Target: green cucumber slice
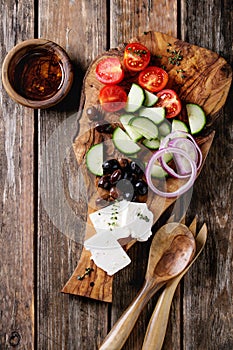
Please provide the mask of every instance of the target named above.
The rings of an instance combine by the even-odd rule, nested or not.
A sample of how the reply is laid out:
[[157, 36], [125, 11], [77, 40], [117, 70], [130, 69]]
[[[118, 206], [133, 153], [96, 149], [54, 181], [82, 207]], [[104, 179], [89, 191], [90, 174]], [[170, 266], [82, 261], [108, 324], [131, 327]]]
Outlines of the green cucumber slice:
[[133, 154], [134, 154], [140, 151], [141, 149], [129, 136], [126, 132], [125, 132], [119, 127], [117, 127], [114, 131], [112, 136], [113, 142], [116, 148], [121, 152], [128, 155]]
[[146, 107], [141, 107], [138, 114], [141, 116], [146, 117], [153, 121], [155, 124], [159, 124], [164, 121], [165, 117], [165, 108], [163, 107], [154, 107], [150, 108]]
[[172, 132], [175, 131], [181, 131], [188, 132], [188, 128], [185, 123], [179, 120], [173, 119], [172, 124]]
[[127, 102], [126, 101], [125, 111], [130, 112], [134, 112], [139, 109], [142, 105], [145, 98], [144, 91], [140, 86], [134, 83], [133, 83], [129, 92]]
[[124, 127], [124, 125], [128, 125], [130, 120], [135, 116], [132, 114], [122, 114], [120, 117], [120, 121]]
[[144, 146], [145, 146], [150, 149], [153, 149], [154, 150], [159, 148], [160, 144], [160, 140], [158, 139], [151, 139], [153, 140], [144, 139], [143, 142]]
[[129, 126], [129, 122], [134, 116], [131, 114], [125, 114], [120, 116], [120, 120], [125, 130], [129, 136], [133, 141], [137, 141], [141, 139], [142, 138], [142, 134], [140, 133], [134, 128], [130, 125]]
[[[160, 179], [164, 178], [168, 176], [168, 173], [158, 164], [153, 164], [151, 171], [151, 176], [154, 178], [156, 178]], [[145, 165], [147, 166], [147, 162]]]
[[143, 103], [144, 106], [149, 107], [153, 106], [158, 100], [158, 97], [154, 94], [153, 93], [146, 90], [144, 90], [145, 99]]
[[161, 123], [158, 128], [160, 136], [164, 137], [168, 135], [169, 133], [170, 135], [171, 129], [171, 123], [169, 121], [165, 120], [163, 120], [165, 121]]
[[150, 139], [154, 139], [158, 137], [158, 129], [156, 125], [148, 118], [144, 117], [135, 117], [130, 120], [129, 124], [132, 126], [147, 139], [152, 140]]
[[190, 103], [186, 105], [187, 112], [189, 123], [191, 134], [196, 134], [200, 132], [204, 127], [206, 124], [206, 118], [205, 113], [202, 108], [198, 105], [196, 104]]
[[94, 145], [93, 145], [86, 154], [86, 165], [89, 171], [93, 174], [98, 176], [102, 176], [103, 174], [102, 163], [103, 165], [103, 147], [104, 149], [103, 143], [98, 144]]

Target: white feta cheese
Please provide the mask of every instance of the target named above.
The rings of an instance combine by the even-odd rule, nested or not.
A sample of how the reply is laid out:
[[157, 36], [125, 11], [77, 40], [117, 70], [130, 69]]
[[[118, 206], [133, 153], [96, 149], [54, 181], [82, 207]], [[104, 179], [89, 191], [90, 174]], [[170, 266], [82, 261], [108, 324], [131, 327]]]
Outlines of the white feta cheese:
[[129, 257], [121, 246], [117, 241], [110, 231], [106, 230], [93, 236], [84, 242], [84, 245], [86, 249], [91, 251], [92, 256], [91, 257], [97, 266], [107, 272], [107, 274], [111, 276], [128, 265], [131, 261]]
[[131, 237], [140, 241], [146, 241], [152, 234], [151, 228], [153, 224], [153, 214], [147, 207], [146, 203], [141, 203], [129, 202], [124, 200], [112, 204], [89, 215], [92, 223], [96, 231], [96, 234], [84, 242], [85, 248], [91, 251], [92, 257], [96, 265], [104, 270], [110, 275], [112, 275], [129, 264], [131, 261], [126, 253], [117, 240], [123, 238]]

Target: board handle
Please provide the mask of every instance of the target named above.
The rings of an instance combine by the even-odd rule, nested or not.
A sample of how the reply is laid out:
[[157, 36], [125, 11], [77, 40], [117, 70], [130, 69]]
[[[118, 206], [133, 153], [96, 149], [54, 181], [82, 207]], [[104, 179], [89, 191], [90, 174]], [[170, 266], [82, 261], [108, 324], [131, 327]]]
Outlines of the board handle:
[[83, 248], [81, 256], [78, 264], [75, 270], [72, 275], [63, 288], [61, 292], [71, 294], [82, 296], [106, 302], [112, 302], [112, 292], [113, 276], [110, 276], [104, 271], [95, 265], [95, 264], [91, 258], [91, 252]]

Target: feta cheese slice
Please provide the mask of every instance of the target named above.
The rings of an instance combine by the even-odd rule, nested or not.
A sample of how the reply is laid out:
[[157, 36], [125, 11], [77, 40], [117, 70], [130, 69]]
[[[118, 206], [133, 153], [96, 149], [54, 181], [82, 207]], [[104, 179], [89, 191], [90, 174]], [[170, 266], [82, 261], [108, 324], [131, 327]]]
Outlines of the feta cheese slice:
[[132, 237], [140, 241], [144, 241], [148, 239], [152, 233], [151, 228], [153, 224], [153, 214], [148, 208], [146, 203], [137, 203], [131, 202], [128, 208], [128, 214], [127, 212], [128, 218], [127, 227], [129, 230]]
[[99, 267], [105, 271], [111, 276], [129, 264], [130, 264], [131, 260], [114, 236], [110, 231], [105, 230], [98, 233], [90, 238], [84, 242], [84, 245], [87, 250], [90, 250], [92, 255], [91, 258], [95, 263]]
[[129, 230], [126, 226], [127, 218], [127, 214], [129, 202], [124, 200], [123, 201], [112, 204], [89, 215], [91, 221], [97, 233], [101, 233], [106, 230], [110, 231], [114, 234], [117, 239], [124, 238], [130, 236]]

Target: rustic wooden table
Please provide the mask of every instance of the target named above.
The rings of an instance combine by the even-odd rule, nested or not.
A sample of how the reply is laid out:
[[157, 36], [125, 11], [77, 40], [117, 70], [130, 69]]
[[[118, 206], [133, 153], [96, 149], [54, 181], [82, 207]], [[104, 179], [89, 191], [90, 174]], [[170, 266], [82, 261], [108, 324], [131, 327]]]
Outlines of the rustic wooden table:
[[[69, 117], [77, 111], [83, 75], [92, 60], [106, 49], [112, 48], [145, 31], [152, 30], [164, 32], [189, 42], [212, 50], [222, 55], [228, 62], [232, 63], [233, 4], [231, 0], [183, 0], [177, 1], [111, 0], [64, 0], [18, 1], [2, 0], [0, 13], [1, 21], [1, 63], [9, 50], [17, 43], [33, 37], [47, 38], [60, 44], [69, 54], [75, 66], [75, 81], [72, 91], [62, 104], [48, 110], [32, 110], [16, 104], [8, 96], [1, 84], [0, 135], [0, 197], [1, 201], [0, 268], [0, 349], [37, 349], [92, 350], [97, 349], [111, 327], [131, 301], [142, 284], [146, 267], [149, 243], [134, 245], [129, 252], [133, 264], [115, 276], [113, 290], [113, 303], [109, 304], [80, 297], [59, 293], [76, 266], [83, 246], [53, 224], [41, 198], [47, 197], [53, 203], [50, 183], [41, 183], [39, 175], [42, 171], [44, 147], [54, 134], [56, 139], [52, 146], [54, 155], [59, 157], [62, 152], [58, 131], [61, 126], [63, 131]], [[186, 276], [176, 293], [171, 312], [164, 349], [209, 350], [233, 350], [233, 316], [232, 233], [232, 114], [232, 90], [216, 124], [216, 135], [207, 160], [199, 178], [196, 182], [188, 214], [189, 222], [197, 212], [200, 223], [207, 222], [209, 234], [204, 252]], [[156, 301], [155, 296], [144, 310], [124, 349], [137, 350], [141, 348], [146, 328]], [[54, 166], [53, 159], [46, 158], [48, 169]], [[80, 223], [76, 233], [81, 235], [83, 227]], [[66, 221], [58, 210], [59, 222]], [[79, 214], [85, 215], [85, 208], [81, 208]], [[67, 177], [72, 177], [67, 169]]]

